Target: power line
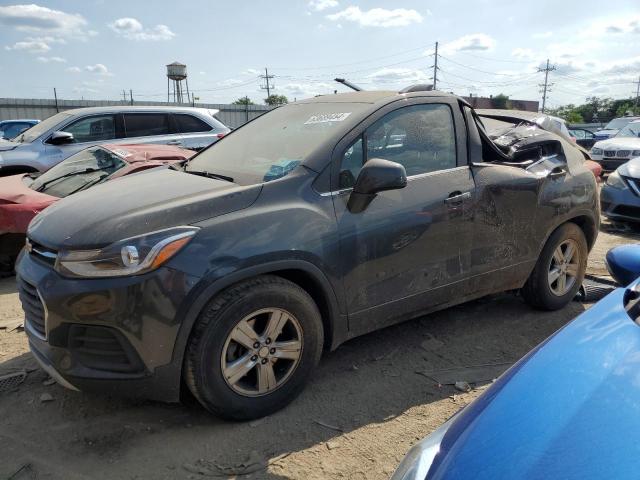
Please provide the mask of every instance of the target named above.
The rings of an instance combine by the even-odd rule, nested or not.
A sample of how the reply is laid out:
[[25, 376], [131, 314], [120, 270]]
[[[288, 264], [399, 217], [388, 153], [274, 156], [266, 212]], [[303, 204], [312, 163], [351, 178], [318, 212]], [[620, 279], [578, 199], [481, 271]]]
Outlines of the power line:
[[487, 74], [511, 77], [515, 77], [523, 74], [511, 74], [495, 72], [492, 72], [469, 66], [453, 60], [447, 57], [440, 55], [440, 58], [457, 65], [461, 67]]
[[548, 75], [550, 71], [556, 70], [555, 66], [550, 67], [549, 63], [549, 59], [547, 59], [546, 64], [546, 68], [542, 69], [543, 68], [538, 68], [538, 72], [545, 72], [545, 77], [544, 84], [541, 84], [538, 86], [543, 87], [542, 108], [540, 112], [545, 113], [546, 102], [547, 98], [547, 94], [551, 85], [548, 82]]

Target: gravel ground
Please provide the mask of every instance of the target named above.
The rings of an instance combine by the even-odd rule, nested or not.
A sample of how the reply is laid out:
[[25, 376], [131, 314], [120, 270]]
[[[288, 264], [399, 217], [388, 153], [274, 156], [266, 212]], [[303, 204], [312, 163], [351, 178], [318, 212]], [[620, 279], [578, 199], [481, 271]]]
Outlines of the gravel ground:
[[[46, 373], [38, 369], [28, 351], [25, 333], [0, 331], [0, 374], [25, 367], [29, 372], [25, 382], [11, 392], [0, 392], [0, 478], [78, 479], [82, 478], [157, 479], [224, 478], [245, 473], [241, 478], [267, 479], [290, 478], [318, 479], [337, 478], [360, 479], [387, 479], [410, 447], [479, 395], [486, 386], [478, 385], [470, 393], [461, 393], [451, 386], [437, 384], [423, 373], [452, 367], [512, 363], [589, 306], [574, 302], [559, 312], [540, 312], [529, 309], [516, 295], [504, 294], [476, 301], [358, 338], [325, 355], [319, 369], [302, 396], [284, 410], [264, 419], [247, 423], [228, 423], [212, 417], [196, 405], [173, 405], [117, 399], [94, 394], [73, 392], [48, 382]], [[591, 256], [588, 273], [605, 276], [604, 253], [615, 244], [639, 241], [640, 233], [605, 224]], [[0, 323], [23, 318], [13, 279], [0, 280]]]

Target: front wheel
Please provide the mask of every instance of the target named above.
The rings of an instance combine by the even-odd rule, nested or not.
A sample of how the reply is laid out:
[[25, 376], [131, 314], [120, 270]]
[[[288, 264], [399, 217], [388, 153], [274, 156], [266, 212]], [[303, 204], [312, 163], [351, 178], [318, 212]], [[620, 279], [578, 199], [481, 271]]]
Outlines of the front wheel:
[[320, 358], [323, 344], [323, 332], [320, 314], [312, 298], [296, 284], [275, 276], [262, 276], [233, 286], [216, 296], [207, 306], [198, 319], [188, 345], [185, 366], [185, 379], [189, 388], [202, 405], [213, 413], [229, 419], [244, 420], [265, 416], [285, 406], [301, 391]]
[[526, 302], [535, 307], [546, 310], [556, 310], [564, 307], [574, 298], [583, 281], [587, 265], [588, 247], [584, 233], [578, 226], [572, 223], [568, 223], [558, 227], [549, 238], [542, 251], [534, 269], [522, 290], [521, 293]]

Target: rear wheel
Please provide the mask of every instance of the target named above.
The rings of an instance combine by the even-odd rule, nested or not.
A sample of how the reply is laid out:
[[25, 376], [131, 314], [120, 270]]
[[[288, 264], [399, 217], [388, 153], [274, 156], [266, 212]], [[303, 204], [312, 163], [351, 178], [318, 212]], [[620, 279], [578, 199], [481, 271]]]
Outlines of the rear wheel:
[[235, 285], [215, 297], [207, 306], [198, 319], [188, 345], [185, 366], [185, 380], [190, 390], [205, 408], [220, 416], [237, 420], [244, 420], [265, 416], [285, 406], [301, 391], [320, 358], [323, 342], [323, 332], [320, 314], [314, 302], [308, 294], [296, 284], [275, 276], [263, 276]]
[[525, 301], [534, 307], [549, 310], [554, 310], [562, 308], [574, 298], [583, 281], [586, 269], [588, 253], [588, 246], [583, 232], [578, 226], [572, 223], [568, 223], [561, 226], [551, 235], [542, 251], [534, 269], [521, 292]]

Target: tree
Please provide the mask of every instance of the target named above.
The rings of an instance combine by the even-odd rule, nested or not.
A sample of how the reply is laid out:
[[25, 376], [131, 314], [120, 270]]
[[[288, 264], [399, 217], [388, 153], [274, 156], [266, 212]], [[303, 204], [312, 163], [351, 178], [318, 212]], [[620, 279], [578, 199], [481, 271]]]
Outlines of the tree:
[[509, 97], [501, 93], [491, 98], [491, 100], [493, 108], [500, 109], [505, 109], [509, 108]]
[[233, 102], [234, 105], [255, 105], [253, 101], [247, 96], [246, 96], [238, 99]]
[[272, 106], [276, 106], [283, 105], [288, 103], [288, 100], [286, 96], [282, 95], [277, 95], [273, 94], [264, 100], [266, 105]]

